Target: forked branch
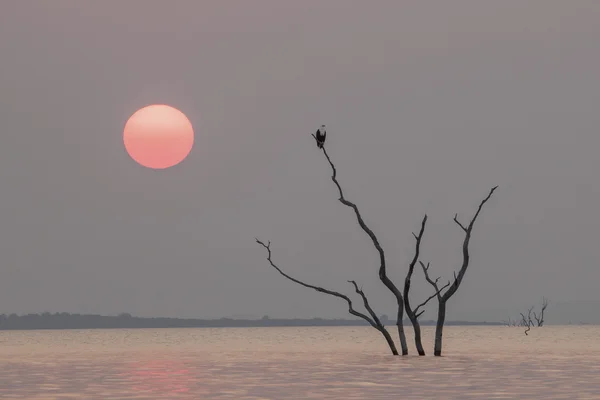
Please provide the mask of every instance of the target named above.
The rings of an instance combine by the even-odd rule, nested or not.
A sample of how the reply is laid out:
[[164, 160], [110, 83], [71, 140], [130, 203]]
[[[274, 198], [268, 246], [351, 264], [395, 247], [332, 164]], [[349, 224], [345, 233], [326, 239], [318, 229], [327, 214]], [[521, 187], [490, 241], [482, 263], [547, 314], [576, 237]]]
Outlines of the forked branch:
[[427, 282], [431, 285], [432, 285], [436, 292], [436, 296], [437, 296], [439, 301], [441, 298], [441, 290], [450, 285], [450, 281], [445, 285], [441, 288], [439, 288], [438, 282], [441, 278], [442, 277], [438, 277], [434, 280], [432, 280], [429, 274], [430, 263], [428, 262], [426, 266], [422, 261], [419, 261], [420, 264], [424, 273], [425, 278]]
[[446, 315], [446, 303], [458, 290], [468, 268], [470, 260], [469, 245], [474, 225], [483, 207], [491, 197], [498, 186], [494, 186], [490, 191], [486, 197], [481, 201], [477, 210], [468, 225], [465, 225], [459, 221], [458, 214], [455, 214], [453, 220], [465, 234], [462, 247], [463, 260], [462, 265], [458, 272], [453, 273], [454, 279], [452, 283], [448, 282], [442, 289], [447, 289], [442, 294], [438, 284], [439, 277], [434, 280], [429, 276], [429, 264], [420, 263], [425, 276], [426, 281], [433, 286], [437, 293], [438, 305], [438, 316], [436, 324], [434, 351], [434, 356], [441, 356], [442, 348], [442, 341], [443, 331]]
[[471, 237], [473, 227], [483, 207], [491, 197], [498, 186], [494, 186], [490, 191], [488, 195], [481, 202], [475, 214], [466, 228], [458, 219], [458, 214], [455, 214], [454, 221], [465, 233], [462, 249], [463, 255], [463, 262], [458, 274], [454, 273], [454, 281], [447, 291], [442, 296], [446, 301], [456, 292], [460, 285], [468, 268], [470, 259], [469, 248], [469, 244]]
[[265, 244], [264, 242], [258, 239], [255, 239], [257, 243], [267, 250], [267, 260], [271, 266], [287, 279], [302, 286], [312, 289], [318, 292], [328, 294], [332, 296], [340, 298], [346, 301], [348, 305], [348, 312], [353, 315], [367, 321], [372, 327], [381, 332], [389, 346], [393, 355], [398, 355], [398, 352], [392, 339], [388, 332], [375, 313], [369, 303], [365, 294], [358, 286], [355, 281], [348, 281], [353, 284], [357, 293], [362, 297], [365, 307], [371, 316], [370, 317], [354, 309], [352, 301], [349, 297], [341, 293], [331, 290], [326, 289], [321, 287], [309, 284], [292, 277], [279, 268], [272, 260], [272, 253], [270, 241]]
[[542, 327], [544, 323], [544, 314], [546, 309], [548, 305], [548, 301], [544, 296], [542, 299], [542, 306], [541, 311], [539, 316], [534, 312], [533, 314], [536, 321], [538, 327]]
[[419, 355], [424, 356], [425, 352], [422, 345], [420, 324], [418, 318], [423, 314], [424, 310], [419, 310], [422, 308], [432, 299], [437, 296], [439, 296], [440, 290], [436, 289], [434, 294], [418, 305], [413, 309], [410, 302], [410, 298], [409, 294], [411, 286], [411, 281], [416, 263], [419, 261], [421, 244], [423, 237], [427, 220], [427, 215], [425, 215], [421, 223], [421, 227], [418, 234], [413, 233], [415, 240], [415, 249], [413, 257], [409, 265], [408, 271], [405, 278], [403, 294], [406, 313], [412, 323], [415, 335], [415, 345]]
[[533, 308], [534, 307], [532, 307], [528, 310], [527, 317], [522, 313], [520, 313], [520, 314], [522, 318], [521, 322], [522, 326], [526, 327], [526, 330], [524, 331], [525, 335], [528, 335], [528, 333], [531, 329], [533, 322], [531, 316]]
[[[430, 296], [424, 301], [416, 307], [414, 311], [417, 312], [419, 311], [419, 308], [423, 307], [431, 300], [439, 295], [441, 291], [448, 287], [450, 285], [450, 281], [443, 286], [437, 290], [436, 291], [435, 293]], [[425, 311], [423, 310], [417, 314], [417, 318], [418, 317]]]
[[349, 280], [348, 282], [352, 284], [354, 286], [356, 293], [360, 295], [363, 301], [364, 306], [365, 308], [371, 316], [375, 324], [378, 328], [375, 329], [383, 328], [385, 328], [384, 327], [379, 318], [370, 305], [366, 296], [362, 289], [358, 287], [357, 283], [353, 280]]

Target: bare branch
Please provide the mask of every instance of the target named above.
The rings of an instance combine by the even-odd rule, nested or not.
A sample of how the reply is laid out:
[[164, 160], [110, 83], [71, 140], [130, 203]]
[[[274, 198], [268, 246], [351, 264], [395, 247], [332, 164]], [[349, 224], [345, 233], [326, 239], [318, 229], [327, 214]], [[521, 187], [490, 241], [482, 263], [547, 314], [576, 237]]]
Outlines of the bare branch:
[[455, 214], [453, 220], [461, 229], [465, 234], [462, 247], [463, 259], [462, 265], [458, 272], [454, 272], [454, 282], [450, 283], [444, 293], [439, 293], [440, 291], [437, 283], [439, 279], [438, 277], [434, 282], [431, 278], [428, 271], [429, 265], [425, 266], [422, 262], [421, 265], [426, 279], [436, 290], [438, 301], [438, 316], [436, 326], [434, 353], [435, 356], [441, 356], [442, 346], [443, 329], [446, 316], [446, 303], [456, 292], [461, 284], [470, 262], [469, 245], [473, 227], [483, 207], [491, 197], [499, 186], [495, 186], [490, 191], [486, 197], [481, 201], [476, 212], [467, 226], [461, 223], [458, 219], [458, 214]]
[[286, 273], [281, 270], [272, 260], [272, 252], [270, 246], [270, 241], [266, 244], [257, 238], [255, 241], [266, 249], [268, 253], [267, 260], [273, 268], [277, 270], [281, 275], [294, 282], [300, 285], [305, 287], [310, 288], [319, 292], [327, 294], [343, 299], [348, 303], [349, 309], [349, 313], [356, 316], [361, 318], [368, 322], [372, 327], [379, 330], [379, 328], [375, 322], [375, 321], [366, 315], [359, 312], [354, 309], [352, 302], [350, 298], [343, 294], [320, 287], [308, 284], [292, 277]]
[[[414, 268], [419, 258], [420, 254], [420, 246], [423, 236], [427, 219], [427, 215], [425, 215], [422, 220], [421, 227], [419, 234], [417, 235], [413, 233], [416, 241], [415, 244], [415, 250], [413, 258], [409, 265], [409, 269], [405, 278], [404, 289], [404, 303], [407, 314], [413, 314], [410, 303], [409, 294], [411, 283], [412, 276], [414, 271]], [[417, 311], [415, 308], [415, 312]]]
[[391, 337], [370, 306], [364, 293], [358, 287], [355, 281], [350, 281], [354, 286], [358, 294], [360, 294], [363, 300], [365, 307], [373, 318], [370, 317], [354, 309], [352, 301], [349, 297], [341, 293], [313, 285], [308, 284], [290, 276], [278, 267], [272, 260], [272, 254], [270, 241], [266, 244], [257, 238], [256, 237], [255, 241], [267, 250], [267, 260], [271, 266], [283, 276], [293, 282], [305, 287], [310, 288], [316, 291], [340, 298], [346, 301], [348, 305], [348, 312], [353, 315], [361, 318], [369, 323], [375, 329], [382, 333], [386, 340], [393, 354], [398, 356], [398, 353], [394, 343]]
[[367, 226], [356, 204], [346, 199], [340, 184], [337, 179], [337, 170], [330, 158], [324, 146], [322, 149], [324, 154], [332, 169], [332, 174], [331, 178], [338, 190], [339, 194], [339, 201], [348, 207], [352, 208], [359, 224], [363, 231], [368, 235], [379, 254], [380, 260], [380, 267], [379, 272], [380, 278], [387, 287], [395, 294], [397, 298], [402, 299], [402, 295], [393, 283], [386, 275], [386, 268], [385, 253], [373, 231]]
[[473, 227], [483, 207], [491, 197], [498, 186], [494, 186], [490, 191], [486, 198], [482, 200], [475, 214], [467, 227], [458, 222], [458, 217], [456, 214], [454, 219], [457, 224], [462, 228], [465, 233], [465, 237], [463, 243], [463, 262], [457, 276], [455, 274], [455, 281], [442, 296], [445, 302], [456, 292], [460, 285], [468, 268], [470, 259], [469, 248], [469, 244]]
[[364, 306], [371, 316], [376, 325], [382, 330], [384, 326], [381, 322], [377, 315], [372, 308], [369, 303], [367, 298], [362, 289], [362, 286], [359, 290], [359, 288], [357, 284], [354, 280], [349, 280], [348, 282], [352, 284], [354, 286], [356, 293], [360, 295], [363, 301]]
[[[420, 309], [419, 308], [423, 307], [431, 300], [436, 297], [440, 295], [440, 292], [446, 288], [450, 285], [450, 282], [449, 282], [446, 284], [434, 293], [434, 294], [430, 296], [424, 301], [416, 307], [414, 311], [416, 312]], [[422, 310], [421, 314], [423, 312]]]
[[427, 219], [427, 215], [424, 215], [421, 225], [421, 228], [417, 236], [413, 231], [413, 235], [415, 238], [415, 250], [413, 258], [409, 265], [409, 269], [405, 278], [403, 293], [404, 297], [404, 306], [407, 314], [413, 326], [415, 337], [415, 344], [417, 351], [420, 356], [424, 356], [425, 352], [422, 345], [420, 325], [418, 319], [424, 310], [420, 313], [418, 313], [419, 305], [415, 310], [411, 309], [409, 291], [410, 291], [411, 281], [415, 266], [419, 258], [420, 252], [420, 247], [424, 232]]
[[426, 281], [432, 285], [436, 292], [439, 301], [440, 300], [441, 300], [440, 288], [438, 286], [439, 276], [434, 282], [430, 277], [430, 276], [428, 272], [430, 266], [429, 262], [426, 267], [422, 261], [419, 261], [420, 264], [424, 273]]
[[542, 306], [539, 319], [536, 315], [536, 319], [538, 326], [538, 327], [542, 327], [544, 323], [544, 314], [546, 309], [548, 305], [548, 301], [544, 296], [542, 299]]
[[454, 218], [454, 222], [456, 222], [463, 230], [463, 231], [467, 232], [467, 228], [458, 221], [458, 214], [455, 214]]
[[[397, 327], [403, 355], [408, 354], [408, 349], [406, 345], [406, 340], [404, 332], [403, 323], [404, 303], [402, 294], [395, 284], [391, 281], [387, 275], [385, 253], [375, 234], [366, 224], [356, 204], [346, 199], [343, 192], [342, 188], [337, 179], [337, 170], [326, 150], [325, 145], [321, 148], [332, 170], [332, 174], [331, 178], [338, 190], [340, 202], [354, 211], [358, 223], [364, 232], [368, 235], [379, 255], [380, 265], [378, 273], [381, 281], [395, 296], [398, 308], [397, 315]], [[313, 137], [317, 138], [313, 133]]]
[[532, 305], [532, 307], [528, 309], [527, 317], [522, 313], [520, 313], [521, 317], [522, 317], [521, 324], [527, 328], [524, 333], [526, 334], [524, 335], [528, 335], [528, 333], [531, 329], [533, 322], [531, 317], [532, 311], [534, 307]]

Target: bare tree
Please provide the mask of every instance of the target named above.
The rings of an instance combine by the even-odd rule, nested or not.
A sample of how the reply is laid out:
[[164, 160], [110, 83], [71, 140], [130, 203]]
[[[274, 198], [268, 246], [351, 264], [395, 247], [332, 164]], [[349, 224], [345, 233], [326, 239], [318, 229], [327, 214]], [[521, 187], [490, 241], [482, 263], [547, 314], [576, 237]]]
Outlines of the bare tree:
[[[548, 301], [544, 296], [542, 299], [542, 305], [541, 310], [539, 315], [533, 311], [534, 306], [529, 308], [526, 316], [524, 313], [520, 313], [521, 319], [518, 325], [519, 326], [527, 328], [524, 333], [528, 336], [528, 333], [535, 324], [536, 322], [538, 327], [542, 327], [544, 323], [544, 317], [545, 311], [548, 305]], [[531, 318], [533, 313], [533, 319]], [[512, 326], [517, 326], [516, 324]]]
[[361, 318], [369, 323], [372, 327], [380, 332], [384, 337], [393, 355], [398, 355], [398, 352], [391, 336], [378, 317], [370, 305], [366, 296], [362, 290], [354, 280], [347, 281], [352, 284], [357, 294], [361, 296], [365, 308], [370, 315], [370, 317], [354, 309], [351, 299], [347, 296], [338, 292], [330, 290], [320, 287], [308, 284], [292, 277], [281, 270], [272, 260], [271, 242], [266, 244], [257, 238], [256, 242], [262, 246], [267, 250], [267, 259], [271, 266], [286, 278], [302, 286], [336, 297], [340, 298], [346, 301], [348, 305], [350, 314]]
[[426, 279], [434, 288], [437, 294], [438, 304], [438, 314], [435, 333], [434, 356], [441, 356], [442, 350], [442, 341], [443, 331], [446, 315], [446, 303], [456, 292], [460, 286], [470, 262], [469, 245], [474, 224], [484, 205], [491, 197], [498, 186], [494, 186], [490, 191], [486, 198], [482, 200], [475, 214], [471, 220], [468, 226], [463, 225], [458, 219], [458, 213], [454, 217], [454, 222], [464, 231], [465, 235], [462, 248], [463, 258], [463, 262], [458, 274], [454, 273], [454, 280], [451, 285], [449, 280], [449, 288], [442, 294], [438, 285], [439, 277], [433, 281], [429, 274], [429, 263], [426, 265], [420, 261]]
[[542, 299], [542, 306], [539, 317], [535, 312], [533, 314], [536, 321], [538, 327], [542, 327], [544, 323], [544, 314], [546, 309], [548, 305], [548, 301], [544, 296]]
[[[414, 256], [409, 266], [405, 281], [403, 293], [404, 297], [404, 304], [407, 316], [408, 316], [413, 326], [415, 339], [415, 344], [417, 351], [420, 356], [425, 356], [425, 352], [422, 345], [421, 332], [420, 324], [418, 318], [423, 314], [424, 310], [419, 311], [420, 308], [425, 306], [428, 302], [439, 294], [439, 290], [420, 304], [413, 310], [410, 303], [409, 293], [411, 285], [411, 280], [414, 270], [414, 268], [420, 256], [420, 247], [424, 232], [427, 219], [427, 215], [425, 215], [422, 221], [420, 230], [418, 235], [413, 233], [415, 240], [415, 251]], [[439, 289], [441, 290], [445, 289], [450, 283]]]
[[534, 307], [533, 306], [528, 310], [527, 317], [522, 313], [520, 313], [521, 317], [522, 317], [521, 322], [521, 326], [526, 327], [526, 330], [524, 331], [525, 335], [528, 335], [528, 333], [531, 329], [533, 322], [531, 316], [532, 311]]
[[511, 320], [510, 316], [507, 320], [502, 321], [502, 323], [509, 327], [514, 327], [519, 326], [519, 322], [516, 320]]
[[[332, 174], [331, 178], [338, 190], [339, 194], [339, 201], [346, 206], [352, 209], [354, 212], [358, 223], [362, 229], [370, 238], [379, 255], [380, 264], [378, 273], [381, 281], [395, 296], [397, 305], [397, 318], [396, 323], [401, 347], [402, 355], [408, 355], [408, 349], [403, 323], [404, 305], [404, 301], [402, 293], [387, 275], [385, 254], [383, 249], [374, 233], [366, 224], [356, 204], [346, 199], [342, 189], [337, 179], [337, 171], [326, 150], [325, 146], [321, 145], [320, 147], [329, 163], [332, 170]], [[319, 142], [313, 133], [313, 137]]]

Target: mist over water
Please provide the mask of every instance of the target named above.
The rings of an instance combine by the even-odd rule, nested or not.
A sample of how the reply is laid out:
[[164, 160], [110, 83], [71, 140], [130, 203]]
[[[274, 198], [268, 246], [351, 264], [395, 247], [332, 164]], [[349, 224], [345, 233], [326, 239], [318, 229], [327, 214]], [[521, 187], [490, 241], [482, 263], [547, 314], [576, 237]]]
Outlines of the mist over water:
[[600, 326], [549, 326], [532, 329], [527, 337], [519, 327], [445, 327], [445, 357], [431, 357], [433, 327], [424, 327], [424, 339], [428, 357], [417, 357], [413, 348], [409, 357], [392, 357], [377, 331], [367, 327], [242, 328], [194, 329], [19, 331], [0, 331], [0, 399], [64, 399], [389, 399], [399, 395], [404, 399], [513, 399], [517, 398], [562, 399], [598, 399], [600, 391]]

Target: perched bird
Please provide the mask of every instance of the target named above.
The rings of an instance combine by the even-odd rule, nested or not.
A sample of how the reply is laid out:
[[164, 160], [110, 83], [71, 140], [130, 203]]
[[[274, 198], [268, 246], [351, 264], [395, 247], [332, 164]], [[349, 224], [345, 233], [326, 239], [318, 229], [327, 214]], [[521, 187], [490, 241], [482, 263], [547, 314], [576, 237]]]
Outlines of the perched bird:
[[317, 143], [318, 148], [323, 148], [324, 143], [326, 138], [326, 134], [325, 125], [321, 125], [321, 126], [316, 132], [315, 136]]

